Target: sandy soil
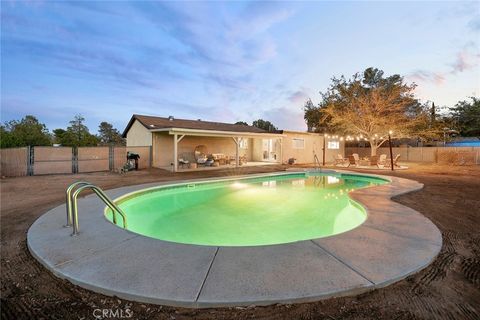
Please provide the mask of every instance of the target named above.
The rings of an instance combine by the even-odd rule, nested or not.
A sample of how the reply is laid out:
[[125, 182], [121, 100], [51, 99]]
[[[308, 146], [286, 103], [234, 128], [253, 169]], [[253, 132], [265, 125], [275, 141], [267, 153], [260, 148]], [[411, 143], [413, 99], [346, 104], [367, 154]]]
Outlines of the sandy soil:
[[40, 265], [29, 253], [26, 246], [26, 233], [30, 225], [47, 210], [64, 202], [64, 191], [67, 185], [79, 179], [90, 181], [106, 189], [122, 186], [157, 181], [269, 171], [280, 169], [275, 167], [245, 168], [240, 170], [216, 171], [174, 174], [159, 170], [147, 170], [120, 175], [109, 173], [43, 176], [1, 179], [1, 319], [94, 319], [94, 309], [123, 310], [123, 315], [127, 316], [126, 309], [133, 311], [133, 319], [319, 319], [480, 319], [480, 167], [446, 167], [431, 165], [412, 165], [409, 170], [383, 173], [418, 180], [426, 185], [423, 190], [398, 197], [394, 200], [416, 209], [434, 222], [442, 232], [444, 243], [441, 251], [434, 263], [422, 271], [388, 287], [353, 297], [335, 298], [314, 303], [260, 307], [213, 309], [196, 310], [166, 307], [137, 303], [101, 295], [75, 286], [54, 276]]

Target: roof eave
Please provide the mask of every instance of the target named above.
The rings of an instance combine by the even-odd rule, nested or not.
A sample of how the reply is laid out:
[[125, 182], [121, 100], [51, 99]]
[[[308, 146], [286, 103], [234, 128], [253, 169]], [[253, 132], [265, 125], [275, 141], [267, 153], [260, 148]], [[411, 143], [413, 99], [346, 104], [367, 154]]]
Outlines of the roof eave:
[[150, 130], [150, 128], [138, 118], [136, 114], [133, 114], [131, 118], [127, 125], [122, 134], [122, 137], [125, 138], [127, 137], [127, 134], [136, 119], [140, 124], [142, 124], [146, 129]]
[[226, 136], [230, 137], [239, 136], [261, 136], [266, 137], [264, 136], [275, 137], [282, 137], [283, 134], [267, 132], [247, 132], [227, 131], [213, 130], [199, 129], [195, 129], [179, 128], [171, 127], [173, 128], [168, 128], [148, 129], [152, 132], [167, 132], [170, 134], [183, 134], [192, 135], [215, 136]]

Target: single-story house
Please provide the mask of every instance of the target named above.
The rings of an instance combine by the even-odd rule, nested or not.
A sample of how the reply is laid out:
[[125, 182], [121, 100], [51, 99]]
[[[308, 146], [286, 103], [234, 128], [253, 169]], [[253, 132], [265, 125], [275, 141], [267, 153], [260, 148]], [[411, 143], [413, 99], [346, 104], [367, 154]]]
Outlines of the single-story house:
[[[208, 164], [213, 167], [249, 165], [260, 165], [288, 163], [291, 158], [295, 159], [295, 163], [306, 164], [316, 162], [315, 154], [321, 164], [325, 158], [326, 162], [332, 162], [334, 156], [338, 154], [344, 154], [344, 141], [316, 133], [282, 130], [275, 132], [269, 132], [252, 126], [197, 120], [177, 119], [171, 116], [167, 118], [163, 117], [140, 115], [133, 115], [123, 133], [123, 137], [126, 138], [127, 147], [151, 146], [151, 166], [176, 171], [186, 169], [191, 170]], [[322, 151], [325, 145], [325, 153]]]

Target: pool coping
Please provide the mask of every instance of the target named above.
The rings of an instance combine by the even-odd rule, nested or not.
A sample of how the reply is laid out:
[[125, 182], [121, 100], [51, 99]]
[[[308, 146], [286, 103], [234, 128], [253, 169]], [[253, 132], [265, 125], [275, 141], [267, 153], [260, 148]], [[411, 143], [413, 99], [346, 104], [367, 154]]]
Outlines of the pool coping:
[[[349, 193], [350, 198], [362, 205], [367, 213], [367, 220], [355, 229], [329, 237], [282, 244], [242, 247], [228, 247], [206, 246], [174, 243], [146, 237], [118, 227], [106, 220], [103, 214], [104, 204], [92, 195], [79, 199], [80, 223], [80, 235], [70, 236], [71, 228], [64, 228], [66, 218], [65, 205], [53, 208], [37, 219], [27, 232], [27, 243], [31, 254], [56, 276], [87, 289], [107, 295], [142, 302], [181, 307], [206, 308], [306, 302], [335, 297], [357, 294], [386, 286], [419, 271], [429, 265], [436, 257], [442, 246], [442, 235], [433, 223], [415, 210], [392, 201], [392, 197], [422, 189], [424, 185], [412, 180], [375, 174], [358, 173], [346, 170], [322, 170], [323, 172], [342, 173], [381, 178], [391, 182], [382, 185], [355, 190]], [[243, 177], [250, 178], [309, 171], [295, 169], [281, 172], [219, 178], [184, 180], [145, 184], [118, 188], [106, 191], [107, 195], [114, 198], [149, 187], [204, 181], [218, 181]]]

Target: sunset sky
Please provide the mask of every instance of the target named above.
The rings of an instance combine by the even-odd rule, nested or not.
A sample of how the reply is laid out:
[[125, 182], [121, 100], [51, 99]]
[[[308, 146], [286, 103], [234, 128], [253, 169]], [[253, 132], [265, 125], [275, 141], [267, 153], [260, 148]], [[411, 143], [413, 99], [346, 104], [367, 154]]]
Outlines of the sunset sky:
[[472, 95], [480, 96], [480, 2], [267, 2], [263, 3], [241, 2], [97, 2], [1, 1], [1, 122], [33, 114], [46, 124], [50, 130], [66, 126], [77, 112], [84, 116], [91, 131], [96, 132], [100, 121], [108, 121], [122, 131], [133, 113], [228, 122], [251, 121], [260, 118], [269, 120], [282, 129], [305, 130], [302, 107], [307, 97], [318, 103], [319, 92], [327, 89], [331, 76], [349, 76], [371, 66], [383, 69], [387, 75], [397, 73], [418, 84], [417, 95], [424, 101], [430, 100], [441, 106], [450, 106]]

